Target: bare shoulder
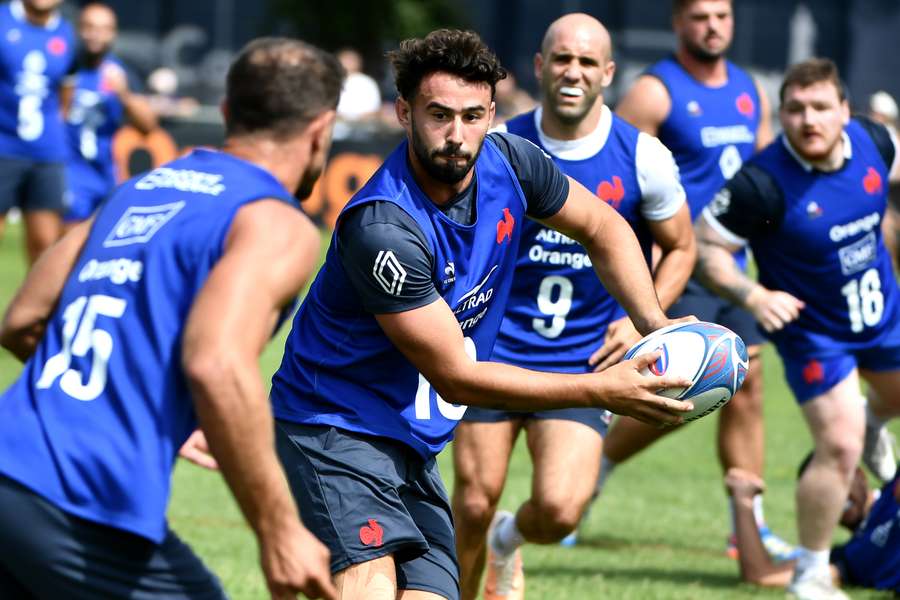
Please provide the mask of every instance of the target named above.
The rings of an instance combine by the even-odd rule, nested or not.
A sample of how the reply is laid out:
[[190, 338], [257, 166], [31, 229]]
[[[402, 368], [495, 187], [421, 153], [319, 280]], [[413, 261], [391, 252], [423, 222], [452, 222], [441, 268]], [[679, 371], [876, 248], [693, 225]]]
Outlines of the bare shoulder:
[[318, 245], [318, 231], [310, 219], [294, 206], [278, 199], [264, 199], [249, 203], [240, 208], [234, 217], [225, 247], [230, 247], [236, 244], [243, 245], [251, 244], [259, 246], [261, 252], [282, 252], [293, 249], [302, 250]]
[[671, 106], [671, 99], [667, 88], [657, 77], [650, 75], [642, 75], [635, 82], [619, 103], [616, 110], [618, 115], [635, 126], [642, 131], [652, 135], [656, 135], [660, 126], [668, 116]]

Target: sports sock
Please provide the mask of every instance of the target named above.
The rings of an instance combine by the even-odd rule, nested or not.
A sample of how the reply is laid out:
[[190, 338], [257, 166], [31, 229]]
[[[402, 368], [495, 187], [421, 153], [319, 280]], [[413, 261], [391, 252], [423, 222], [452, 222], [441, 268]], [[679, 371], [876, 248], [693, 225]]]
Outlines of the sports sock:
[[608, 458], [606, 455], [602, 455], [601, 462], [601, 467], [594, 494], [595, 498], [600, 495], [607, 479], [612, 473], [616, 467], [617, 463]]
[[763, 498], [762, 494], [756, 494], [753, 498], [753, 511], [757, 527], [761, 529], [765, 526], [765, 521], [763, 505]]
[[512, 554], [516, 549], [524, 543], [524, 538], [517, 528], [515, 515], [501, 520], [494, 529], [494, 534], [491, 541], [494, 551], [504, 556]]
[[795, 570], [794, 580], [798, 581], [824, 574], [830, 577], [829, 568], [829, 550], [814, 551], [802, 546], [798, 546], [798, 555]]

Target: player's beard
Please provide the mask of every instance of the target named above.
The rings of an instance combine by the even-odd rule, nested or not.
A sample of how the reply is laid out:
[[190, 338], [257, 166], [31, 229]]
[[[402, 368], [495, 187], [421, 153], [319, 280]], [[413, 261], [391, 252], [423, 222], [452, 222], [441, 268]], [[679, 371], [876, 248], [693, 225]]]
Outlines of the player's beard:
[[[411, 142], [413, 151], [420, 164], [430, 176], [439, 182], [452, 185], [458, 183], [469, 173], [478, 157], [483, 146], [483, 137], [475, 154], [469, 153], [460, 153], [460, 146], [445, 144], [442, 148], [430, 149], [419, 135], [413, 119], [411, 119]], [[436, 162], [437, 157], [450, 155], [457, 156], [463, 156], [467, 159], [462, 164], [452, 161], [441, 163]]]
[[321, 166], [316, 167], [309, 167], [305, 170], [297, 187], [294, 192], [294, 197], [301, 202], [305, 200], [311, 195], [315, 185], [323, 170]]
[[686, 40], [682, 42], [686, 52], [699, 62], [704, 63], [715, 63], [723, 57], [727, 51], [730, 45], [730, 43], [723, 46], [721, 50], [717, 51], [712, 51], [701, 45]]

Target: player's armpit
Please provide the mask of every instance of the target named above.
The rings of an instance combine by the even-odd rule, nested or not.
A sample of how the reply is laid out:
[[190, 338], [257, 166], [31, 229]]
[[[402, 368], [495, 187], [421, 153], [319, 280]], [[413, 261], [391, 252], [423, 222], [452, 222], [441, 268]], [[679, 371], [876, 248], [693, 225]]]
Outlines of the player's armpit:
[[654, 284], [660, 304], [663, 309], [670, 307], [681, 294], [690, 277], [697, 259], [697, 247], [688, 207], [685, 203], [674, 216], [660, 221], [647, 221], [653, 240], [661, 248], [661, 257], [654, 274]]
[[657, 77], [650, 75], [642, 75], [634, 84], [617, 105], [616, 113], [621, 117], [642, 131], [651, 135], [657, 135], [661, 125], [666, 119], [671, 109], [671, 99], [668, 91], [664, 84]]
[[46, 323], [57, 303], [65, 283], [78, 258], [94, 222], [93, 217], [74, 226], [65, 236], [44, 252], [30, 270], [28, 275], [7, 309], [0, 327], [0, 344], [23, 362], [31, 356], [43, 336]]

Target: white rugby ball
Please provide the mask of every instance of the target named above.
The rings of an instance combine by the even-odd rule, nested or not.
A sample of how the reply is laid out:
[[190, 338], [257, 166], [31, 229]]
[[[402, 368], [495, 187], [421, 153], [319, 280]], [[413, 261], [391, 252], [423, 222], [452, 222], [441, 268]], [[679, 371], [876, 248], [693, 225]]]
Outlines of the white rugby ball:
[[623, 360], [660, 350], [661, 357], [642, 372], [646, 375], [672, 375], [688, 379], [693, 383], [687, 388], [672, 388], [660, 391], [660, 395], [693, 402], [695, 409], [683, 415], [685, 421], [691, 421], [707, 415], [727, 403], [740, 388], [749, 368], [748, 354], [743, 340], [729, 329], [717, 324], [703, 321], [671, 325], [658, 330], [643, 338], [626, 353]]

